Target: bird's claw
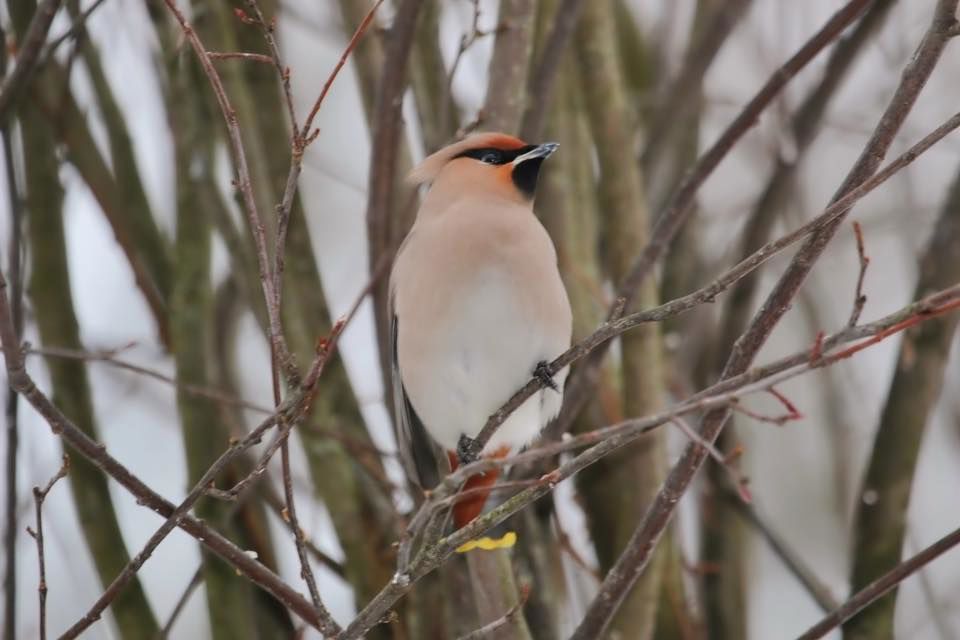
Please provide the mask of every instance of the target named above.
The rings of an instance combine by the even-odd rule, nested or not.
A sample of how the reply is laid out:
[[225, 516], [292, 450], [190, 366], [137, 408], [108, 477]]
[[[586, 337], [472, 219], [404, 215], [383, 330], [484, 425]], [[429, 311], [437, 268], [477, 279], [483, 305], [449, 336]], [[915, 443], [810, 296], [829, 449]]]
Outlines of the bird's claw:
[[464, 434], [461, 434], [457, 444], [457, 455], [461, 465], [465, 465], [475, 461], [479, 458], [478, 452], [476, 450], [476, 440]]
[[532, 374], [545, 386], [559, 393], [559, 388], [553, 377], [549, 363], [545, 361], [539, 361]]

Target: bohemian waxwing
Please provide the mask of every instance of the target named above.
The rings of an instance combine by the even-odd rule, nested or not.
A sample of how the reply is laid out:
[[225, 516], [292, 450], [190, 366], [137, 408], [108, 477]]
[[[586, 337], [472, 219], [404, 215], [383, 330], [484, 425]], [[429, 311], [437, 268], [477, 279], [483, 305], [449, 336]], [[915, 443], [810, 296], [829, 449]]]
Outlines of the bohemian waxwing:
[[[572, 327], [571, 307], [558, 271], [556, 252], [548, 234], [533, 213], [534, 194], [541, 165], [558, 147], [553, 143], [531, 145], [502, 133], [475, 134], [426, 158], [410, 175], [415, 184], [431, 183], [412, 228], [399, 251], [391, 273], [390, 300], [392, 372], [398, 443], [409, 476], [423, 488], [433, 488], [444, 473], [457, 466], [457, 448], [477, 435], [489, 417], [538, 371], [538, 365], [550, 362], [570, 346]], [[503, 456], [520, 450], [560, 411], [565, 368], [505, 420], [483, 451], [484, 456]], [[487, 497], [482, 494], [457, 506], [454, 511], [455, 526], [461, 527], [479, 514]], [[492, 472], [471, 478], [466, 489], [492, 485], [497, 476]]]

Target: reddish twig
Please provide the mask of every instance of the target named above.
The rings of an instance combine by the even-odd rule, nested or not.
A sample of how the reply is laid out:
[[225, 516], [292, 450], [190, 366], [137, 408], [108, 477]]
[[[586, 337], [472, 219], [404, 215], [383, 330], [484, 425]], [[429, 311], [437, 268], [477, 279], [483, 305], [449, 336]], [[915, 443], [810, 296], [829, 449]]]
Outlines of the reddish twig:
[[[626, 299], [628, 308], [640, 286], [652, 270], [694, 209], [696, 195], [703, 184], [737, 143], [759, 120], [760, 114], [775, 100], [790, 80], [849, 26], [870, 5], [870, 0], [850, 0], [784, 64], [777, 69], [708, 150], [698, 159], [656, 220], [649, 241], [618, 286], [618, 296]], [[554, 423], [553, 432], [566, 432], [592, 394], [608, 345], [602, 345], [568, 382], [561, 415]], [[611, 311], [607, 319], [617, 319]]]
[[786, 413], [778, 415], [767, 415], [756, 412], [749, 409], [738, 402], [731, 403], [730, 408], [735, 411], [755, 420], [782, 426], [788, 422], [802, 419], [803, 416], [788, 398], [771, 386], [766, 391], [776, 399], [786, 409]]
[[384, 0], [376, 0], [355, 31], [334, 68], [324, 84], [320, 93], [309, 113], [302, 130], [305, 143], [308, 144], [316, 138], [318, 131], [311, 131], [312, 123], [337, 76], [351, 54], [368, 29], [377, 11]]
[[960, 528], [958, 528], [915, 555], [902, 562], [885, 574], [855, 594], [829, 615], [798, 637], [798, 640], [813, 640], [823, 637], [897, 586], [905, 579], [960, 543]]
[[57, 481], [66, 476], [70, 465], [70, 460], [68, 455], [64, 453], [61, 467], [42, 490], [37, 485], [33, 489], [33, 493], [35, 504], [36, 530], [27, 527], [27, 531], [36, 542], [38, 553], [39, 575], [38, 589], [39, 605], [39, 640], [46, 640], [46, 601], [48, 589], [46, 579], [45, 566], [45, 557], [42, 510], [44, 500]]
[[[255, 12], [256, 20], [252, 20], [240, 9], [237, 14], [242, 20], [261, 25], [283, 85], [294, 132], [291, 167], [281, 203], [278, 207], [278, 224], [273, 268], [270, 264], [263, 221], [257, 209], [238, 121], [210, 57], [195, 31], [171, 0], [164, 0], [196, 54], [213, 90], [227, 126], [231, 149], [238, 175], [236, 186], [241, 192], [256, 248], [259, 275], [269, 319], [272, 388], [275, 402], [281, 414], [280, 369], [292, 385], [299, 385], [300, 376], [289, 350], [283, 332], [280, 315], [284, 250], [290, 212], [302, 163], [302, 155], [305, 148], [317, 135], [309, 131], [322, 102], [344, 62], [365, 30], [381, 0], [375, 6], [357, 32], [329, 78], [302, 128], [298, 130], [289, 87], [289, 74], [281, 63], [277, 46], [272, 34], [273, 26], [267, 24], [255, 0], [247, 3]], [[322, 604], [304, 548], [302, 536], [297, 534], [296, 539], [302, 574], [307, 582], [324, 633], [330, 635], [339, 631], [339, 627]], [[175, 518], [170, 518], [153, 536], [145, 549], [146, 555], [134, 559], [123, 573], [133, 573], [152, 551], [151, 544], [155, 547], [175, 525]], [[313, 377], [300, 397], [304, 402], [301, 408], [310, 405], [317, 377], [333, 349], [318, 354], [312, 369]], [[188, 497], [196, 501], [212, 481], [215, 464], [204, 476], [204, 480]], [[288, 491], [287, 507], [291, 514], [296, 514], [292, 491]], [[286, 433], [281, 433], [282, 458], [287, 461]], [[240, 453], [232, 448], [218, 459], [219, 463]], [[289, 464], [284, 464], [285, 485], [289, 483]], [[342, 326], [333, 329], [339, 335]], [[287, 417], [281, 417], [281, 423], [286, 424]], [[175, 513], [185, 506], [186, 500]]]
[[[670, 422], [678, 426], [690, 441], [706, 449], [710, 456], [727, 473], [737, 490], [737, 494], [742, 501], [748, 504], [752, 503], [752, 495], [749, 489], [749, 481], [732, 465], [729, 457], [721, 453], [712, 443], [705, 440], [680, 416], [670, 417]], [[734, 405], [739, 404], [734, 401]]]
[[292, 140], [298, 139], [300, 135], [291, 88], [290, 77], [290, 69], [283, 64], [278, 46], [274, 35], [276, 24], [275, 18], [268, 23], [265, 19], [257, 0], [247, 0], [246, 4], [254, 12], [255, 20], [253, 21], [262, 31], [270, 52], [270, 56], [265, 56], [276, 68], [283, 92], [292, 131]]
[[[433, 542], [431, 536], [425, 535], [427, 546], [412, 563], [401, 563], [395, 576], [339, 636], [338, 640], [348, 640], [361, 637], [381, 620], [388, 610], [409, 591], [415, 581], [435, 569], [463, 543], [476, 538], [540, 498], [562, 481], [677, 416], [729, 406], [730, 402], [750, 393], [766, 392], [771, 386], [835, 362], [831, 355], [816, 362], [809, 361], [809, 350], [805, 349], [770, 364], [721, 381], [666, 411], [643, 418], [631, 420], [586, 434], [582, 441], [575, 437], [563, 442], [552, 442], [500, 461], [482, 460], [461, 466], [435, 489], [414, 516], [404, 536], [405, 540], [415, 537], [421, 529], [428, 529], [435, 518], [436, 504], [457, 490], [465, 478], [503, 464], [517, 464], [545, 458], [593, 442], [597, 443], [548, 474], [552, 481], [538, 484], [522, 491], [448, 536]], [[873, 323], [845, 329], [822, 340], [825, 352], [852, 341], [880, 334], [890, 335], [888, 329], [895, 326], [906, 328], [904, 321], [911, 318], [922, 320], [946, 313], [960, 305], [960, 284], [927, 297]], [[860, 350], [867, 347], [866, 341], [860, 341]]]
[[[595, 331], [552, 361], [549, 366], [551, 372], [556, 372], [598, 350], [617, 336], [641, 324], [661, 321], [684, 313], [703, 304], [712, 302], [722, 293], [776, 255], [796, 242], [828, 227], [845, 214], [854, 204], [912, 162], [951, 132], [960, 127], [960, 111], [890, 163], [831, 204], [817, 217], [790, 233], [770, 242], [705, 286], [687, 295], [654, 308], [606, 321]], [[542, 381], [534, 376], [490, 417], [472, 445], [475, 455], [479, 453], [502, 422], [528, 398], [543, 387]], [[562, 417], [546, 429], [548, 435], [553, 435], [563, 428]], [[624, 298], [615, 303], [613, 313], [619, 313], [618, 309], [622, 309]], [[565, 394], [578, 393], [569, 384]], [[592, 360], [588, 360], [581, 369], [590, 368]]]
[[[334, 82], [347, 60], [371, 25], [374, 17], [383, 0], [377, 0], [355, 31], [323, 86], [302, 127], [298, 128], [296, 121], [292, 98], [289, 88], [289, 70], [281, 65], [275, 43], [272, 37], [272, 29], [265, 29], [283, 85], [292, 123], [293, 132], [290, 167], [281, 201], [277, 208], [277, 229], [273, 275], [274, 305], [279, 309], [282, 302], [282, 279], [285, 268], [285, 250], [290, 217], [299, 179], [302, 169], [303, 157], [306, 147], [314, 141], [319, 134], [319, 130], [312, 130], [314, 119]], [[255, 0], [247, 0], [256, 11], [261, 24], [264, 20]]]
[[859, 320], [862, 311], [867, 300], [867, 296], [863, 292], [863, 285], [866, 271], [871, 259], [866, 255], [864, 239], [861, 225], [856, 220], [852, 224], [855, 236], [859, 263], [859, 272], [855, 292], [853, 306], [850, 317], [848, 321], [848, 326], [855, 326]]
[[206, 490], [207, 495], [219, 499], [229, 501], [236, 501], [243, 495], [248, 486], [261, 477], [265, 472], [269, 462], [285, 442], [289, 434], [290, 428], [289, 424], [284, 424], [258, 460], [253, 469], [244, 477], [227, 490], [221, 490], [211, 485]]
[[240, 192], [256, 249], [259, 276], [268, 314], [270, 345], [272, 360], [280, 362], [284, 371], [291, 380], [297, 380], [298, 375], [283, 332], [267, 248], [265, 228], [253, 193], [251, 178], [237, 115], [231, 104], [219, 75], [208, 52], [194, 29], [172, 0], [162, 0], [178, 22], [186, 39], [195, 53], [214, 93], [226, 125], [231, 152], [237, 171], [236, 187]]
[[[695, 446], [688, 446], [669, 474], [663, 486], [634, 531], [626, 548], [609, 572], [572, 639], [581, 640], [602, 635], [628, 592], [649, 561], [652, 551], [672, 518], [677, 504], [706, 458], [706, 452]], [[932, 22], [916, 52], [904, 70], [900, 83], [858, 160], [835, 196], [835, 202], [874, 175], [940, 57], [949, 37], [948, 30], [956, 21], [957, 0], [939, 0]], [[800, 249], [772, 292], [756, 314], [745, 332], [736, 342], [721, 377], [726, 378], [746, 371], [773, 329], [786, 312], [804, 280], [849, 211], [849, 207], [840, 212], [836, 219], [809, 237]], [[713, 410], [704, 416], [699, 431], [704, 438], [712, 442], [716, 439], [729, 416], [729, 408]]]

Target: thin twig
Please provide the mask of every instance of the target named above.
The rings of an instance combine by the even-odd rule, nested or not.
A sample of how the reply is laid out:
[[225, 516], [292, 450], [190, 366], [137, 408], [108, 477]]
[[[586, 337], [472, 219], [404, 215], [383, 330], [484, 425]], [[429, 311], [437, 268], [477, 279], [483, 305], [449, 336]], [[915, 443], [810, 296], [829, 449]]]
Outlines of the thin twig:
[[561, 0], [555, 14], [554, 24], [540, 55], [539, 60], [530, 76], [527, 108], [521, 128], [521, 134], [524, 139], [534, 141], [540, 138], [551, 96], [566, 49], [569, 44], [578, 23], [585, 0]]
[[[312, 389], [324, 366], [332, 354], [332, 349], [355, 317], [363, 301], [370, 293], [374, 285], [386, 272], [389, 261], [382, 261], [375, 269], [367, 284], [356, 297], [347, 314], [337, 321], [328, 336], [317, 341], [318, 357], [310, 371], [304, 385], [304, 389]], [[223, 500], [235, 501], [240, 497], [248, 485], [263, 475], [270, 460], [283, 443], [289, 432], [288, 428], [281, 428], [280, 432], [264, 452], [250, 473], [228, 490], [221, 490], [211, 486], [207, 489], [208, 495]]]
[[[672, 518], [677, 504], [706, 458], [706, 452], [696, 446], [688, 446], [669, 474], [662, 488], [633, 532], [625, 550], [614, 564], [571, 640], [584, 640], [602, 635], [631, 587], [647, 565], [654, 548]], [[900, 83], [858, 160], [841, 186], [834, 200], [839, 201], [874, 175], [940, 57], [949, 37], [947, 31], [956, 21], [957, 0], [939, 0], [932, 22], [916, 52], [904, 70]], [[791, 302], [811, 269], [849, 211], [849, 207], [842, 210], [834, 220], [810, 236], [799, 250], [772, 292], [756, 314], [745, 332], [736, 342], [722, 374], [721, 380], [746, 371], [776, 325], [791, 306]], [[730, 414], [729, 408], [719, 408], [704, 415], [699, 431], [703, 437], [712, 442], [717, 438]]]
[[295, 381], [298, 375], [283, 332], [267, 247], [265, 228], [253, 193], [250, 172], [237, 116], [231, 104], [219, 75], [207, 50], [194, 29], [172, 0], [162, 0], [178, 23], [186, 39], [195, 53], [214, 93], [225, 122], [232, 155], [237, 173], [234, 185], [240, 192], [256, 249], [258, 273], [268, 314], [271, 356], [278, 361], [288, 378]]
[[63, 33], [50, 41], [45, 47], [39, 58], [38, 67], [43, 67], [56, 51], [66, 40], [76, 37], [84, 29], [91, 15], [102, 6], [105, 0], [95, 0], [92, 4], [78, 15], [71, 26]]
[[0, 85], [0, 123], [6, 123], [11, 109], [16, 103], [22, 90], [26, 87], [32, 73], [36, 67], [42, 47], [55, 15], [60, 7], [62, 0], [42, 0], [38, 5], [19, 46], [15, 64], [13, 68]]
[[[551, 372], [556, 372], [598, 350], [618, 335], [643, 323], [661, 321], [686, 312], [703, 304], [712, 302], [731, 286], [792, 244], [832, 224], [862, 198], [912, 162], [951, 132], [960, 127], [960, 111], [904, 153], [830, 205], [818, 216], [792, 232], [770, 242], [705, 286], [687, 295], [654, 308], [606, 321], [594, 332], [553, 360], [549, 366]], [[534, 376], [489, 418], [471, 446], [477, 456], [502, 422], [528, 398], [543, 387], [543, 382]], [[548, 426], [546, 434], [550, 436], [556, 435], [557, 431]], [[564, 395], [571, 393], [569, 387]], [[583, 367], [591, 366], [589, 361]]]
[[301, 567], [301, 576], [307, 584], [314, 606], [321, 611], [325, 610], [316, 584], [316, 580], [310, 565], [306, 550], [305, 535], [299, 524], [295, 504], [290, 464], [289, 443], [288, 437], [284, 433], [281, 437], [281, 460], [282, 476], [286, 506], [284, 512], [285, 516], [284, 520], [289, 524], [294, 536], [295, 544]]
[[803, 415], [799, 412], [793, 403], [784, 395], [771, 386], [767, 391], [784, 406], [787, 412], [777, 415], [771, 415], [763, 414], [751, 410], [739, 403], [731, 403], [731, 409], [748, 417], [758, 421], [774, 424], [778, 426], [782, 426], [788, 422], [802, 419]]
[[602, 579], [598, 569], [586, 560], [576, 549], [573, 545], [568, 534], [562, 525], [557, 514], [556, 509], [552, 513], [554, 528], [557, 537], [557, 541], [561, 548], [579, 568], [593, 579], [596, 585], [599, 585]]
[[[760, 115], [780, 94], [788, 82], [863, 12], [872, 0], [850, 0], [784, 64], [777, 69], [708, 150], [698, 159], [657, 218], [649, 241], [618, 286], [617, 297], [626, 299], [628, 309], [642, 283], [662, 256], [693, 210], [696, 196], [700, 188], [740, 139], [759, 122]], [[604, 345], [589, 358], [567, 384], [561, 416], [553, 423], [555, 432], [566, 432], [592, 394], [608, 345]], [[608, 319], [616, 319], [611, 310]]]
[[29, 346], [24, 351], [26, 355], [38, 355], [46, 357], [66, 358], [94, 362], [100, 362], [114, 367], [148, 377], [180, 389], [189, 394], [210, 399], [220, 403], [233, 405], [263, 414], [269, 415], [275, 413], [273, 409], [250, 402], [221, 390], [190, 384], [184, 384], [173, 377], [154, 369], [147, 368], [116, 357], [118, 353], [124, 350], [127, 346], [118, 348], [95, 351], [87, 351], [56, 347], [35, 347]]
[[203, 581], [203, 565], [198, 566], [186, 587], [178, 599], [174, 608], [166, 622], [158, 634], [158, 640], [163, 640], [169, 637], [169, 635], [177, 619], [184, 609], [192, 594]]
[[[331, 572], [341, 578], [345, 580], [347, 579], [346, 569], [344, 565], [323, 551], [312, 542], [309, 538], [305, 538], [305, 546], [310, 553], [317, 561]], [[284, 508], [281, 499], [275, 494], [272, 486], [268, 484], [261, 486], [264, 501], [269, 508], [290, 528], [290, 524], [284, 517]]]
[[766, 521], [759, 513], [754, 505], [746, 504], [732, 492], [722, 488], [728, 501], [737, 513], [748, 523], [759, 532], [774, 553], [825, 613], [837, 608], [838, 604], [834, 596], [823, 582], [819, 580], [810, 568]]
[[[177, 507], [157, 493], [107, 452], [105, 447], [89, 437], [57, 408], [44, 393], [38, 389], [34, 380], [26, 371], [18, 335], [13, 323], [10, 304], [8, 300], [6, 280], [0, 272], [0, 342], [3, 348], [9, 384], [34, 408], [56, 434], [75, 450], [116, 481], [138, 499], [138, 503], [165, 517], [173, 515]], [[178, 520], [178, 526], [234, 567], [237, 571], [268, 592], [310, 625], [319, 628], [323, 624], [313, 606], [278, 576], [207, 524], [184, 513]]]
[[519, 600], [499, 618], [471, 632], [460, 637], [458, 640], [484, 640], [495, 637], [496, 632], [512, 623], [515, 618], [520, 615], [529, 597], [531, 589], [529, 585], [521, 585], [520, 588]]
[[273, 64], [273, 59], [268, 55], [244, 52], [211, 52], [207, 53], [212, 60], [237, 60], [254, 62], [271, 65]]
[[[390, 583], [368, 604], [339, 636], [338, 640], [348, 640], [361, 637], [381, 620], [388, 610], [411, 589], [414, 582], [436, 568], [463, 543], [476, 538], [549, 492], [560, 482], [665, 423], [672, 417], [728, 406], [733, 401], [751, 393], [766, 393], [772, 386], [851, 356], [896, 333], [925, 320], [960, 308], [960, 284], [911, 304], [895, 313], [869, 324], [843, 330], [823, 339], [819, 358], [812, 360], [808, 348], [769, 364], [722, 381], [663, 412], [643, 418], [630, 420], [583, 435], [587, 437], [583, 442], [576, 437], [564, 442], [552, 442], [501, 461], [483, 460], [459, 467], [434, 489], [410, 523], [429, 528], [429, 523], [437, 520], [436, 503], [456, 491], [465, 478], [506, 463], [530, 462], [581, 446], [586, 442], [596, 444], [547, 474], [548, 479], [522, 491], [448, 536], [431, 544], [432, 536], [425, 536], [427, 545], [411, 564], [402, 564]], [[854, 346], [831, 352], [842, 344], [866, 338]], [[417, 536], [416, 528], [409, 528], [404, 536]]]
[[867, 300], [867, 296], [863, 292], [863, 285], [866, 271], [870, 263], [870, 259], [866, 254], [862, 228], [858, 221], [853, 221], [852, 226], [854, 231], [859, 262], [859, 272], [855, 292], [853, 306], [850, 317], [848, 321], [848, 326], [855, 326], [857, 323]]
[[829, 615], [799, 636], [797, 640], [812, 640], [823, 637], [897, 586], [905, 579], [960, 543], [960, 528], [958, 528], [915, 555], [904, 561], [854, 595]]
[[212, 485], [207, 488], [206, 493], [210, 496], [222, 500], [235, 501], [243, 497], [247, 487], [260, 478], [265, 472], [270, 460], [283, 445], [289, 433], [290, 429], [288, 425], [284, 424], [275, 436], [273, 440], [263, 452], [251, 471], [244, 477], [227, 490], [218, 489]]
[[[158, 640], [168, 637], [173, 625], [185, 606], [190, 596], [203, 579], [203, 568], [201, 564], [197, 569], [192, 578], [178, 599], [173, 611], [158, 635]], [[310, 540], [306, 540], [306, 547], [317, 560], [332, 572], [345, 579], [345, 570], [343, 566], [313, 544]], [[279, 497], [275, 495], [272, 487], [267, 483], [259, 487], [262, 497], [269, 508], [279, 517], [283, 519], [284, 506]], [[222, 518], [222, 522], [228, 522], [234, 518], [241, 507], [244, 500], [253, 494], [249, 493], [242, 496]]]
[[[278, 310], [282, 303], [282, 289], [285, 264], [286, 241], [292, 208], [302, 167], [304, 151], [319, 134], [319, 130], [312, 130], [313, 122], [333, 84], [347, 60], [369, 28], [377, 11], [384, 0], [377, 0], [355, 31], [336, 64], [328, 76], [302, 127], [298, 128], [295, 118], [295, 112], [289, 87], [289, 70], [282, 66], [272, 35], [272, 30], [265, 27], [265, 33], [274, 54], [273, 58], [280, 73], [293, 129], [290, 166], [281, 201], [277, 207], [277, 231], [274, 256], [273, 283], [274, 298], [272, 303]], [[255, 0], [248, 1], [254, 7], [259, 19], [263, 24], [263, 17]]]
[[[144, 547], [112, 582], [86, 615], [76, 623], [62, 636], [64, 640], [77, 636], [93, 623], [151, 555], [156, 547], [184, 518], [194, 503], [207, 493], [216, 476], [235, 458], [260, 441], [265, 433], [279, 422], [287, 430], [291, 429], [303, 419], [317, 390], [317, 382], [327, 363], [332, 357], [345, 323], [341, 321], [336, 323], [324, 348], [320, 350], [315, 358], [305, 382], [306, 386], [296, 395], [279, 406], [277, 412], [263, 421], [243, 439], [233, 443], [207, 470], [181, 503], [172, 511], [163, 524], [151, 537]], [[315, 614], [307, 619], [312, 624], [316, 624], [323, 633], [334, 636], [340, 629], [322, 603], [314, 608]], [[308, 564], [303, 569], [306, 574], [311, 571]]]
[[300, 134], [294, 101], [292, 95], [290, 79], [290, 69], [283, 64], [274, 34], [276, 27], [276, 17], [268, 23], [261, 10], [257, 0], [247, 0], [246, 4], [254, 12], [255, 22], [261, 29], [270, 52], [270, 56], [265, 56], [275, 67], [280, 80], [292, 132], [292, 140], [298, 139]]
[[719, 451], [714, 444], [705, 440], [680, 416], [671, 417], [670, 422], [678, 426], [687, 438], [692, 442], [706, 449], [711, 457], [728, 475], [731, 481], [736, 488], [738, 497], [746, 504], [752, 503], [752, 495], [749, 489], [749, 482], [732, 464], [729, 458]]
[[[385, 256], [391, 259], [399, 246], [400, 234], [406, 234], [405, 224], [409, 218], [404, 203], [408, 208], [416, 203], [417, 190], [400, 188], [397, 179], [401, 145], [404, 139], [402, 120], [403, 95], [408, 83], [408, 61], [412, 51], [418, 16], [424, 0], [400, 0], [396, 5], [395, 15], [386, 40], [384, 65], [376, 86], [376, 97], [370, 118], [371, 140], [371, 152], [368, 177], [368, 196], [365, 214], [368, 252], [371, 267]], [[388, 296], [387, 285], [382, 283], [375, 287], [373, 297], [377, 352], [379, 356], [385, 388], [389, 389], [388, 336], [387, 300]]]
[[305, 141], [308, 145], [320, 132], [311, 130], [313, 121], [338, 74], [357, 45], [367, 31], [377, 11], [384, 0], [376, 0], [376, 1], [356, 29], [336, 65], [324, 84], [320, 93], [309, 113], [302, 129]]
[[42, 514], [43, 503], [46, 497], [57, 481], [66, 476], [70, 465], [68, 454], [63, 454], [63, 461], [61, 467], [42, 490], [37, 485], [32, 489], [35, 503], [36, 531], [27, 526], [27, 532], [33, 537], [36, 542], [38, 553], [39, 575], [38, 591], [39, 603], [39, 634], [40, 640], [46, 640], [46, 600], [48, 590], [45, 569], [46, 568]]
[[[289, 85], [289, 74], [280, 62], [279, 52], [272, 35], [272, 27], [267, 24], [255, 1], [249, 3], [263, 28], [286, 93], [294, 132], [291, 167], [281, 203], [278, 208], [278, 229], [274, 256], [275, 262], [271, 269], [262, 217], [257, 210], [238, 121], [209, 55], [193, 28], [171, 0], [164, 0], [196, 54], [213, 90], [225, 121], [238, 176], [236, 184], [242, 195], [251, 231], [255, 241], [259, 275], [268, 314], [269, 324], [272, 385], [275, 405], [281, 406], [280, 377], [281, 369], [291, 384], [299, 385], [300, 375], [287, 345], [280, 318], [282, 279], [286, 233], [304, 149], [317, 136], [309, 130], [324, 98], [348, 55], [364, 32], [381, 0], [379, 0], [357, 32], [329, 78], [302, 128], [298, 132]], [[320, 629], [329, 636], [341, 630], [322, 603], [303, 547], [302, 536], [298, 534], [296, 538], [302, 573], [309, 586], [314, 606], [320, 618]], [[313, 386], [332, 350], [328, 348], [318, 354], [311, 371], [313, 377], [300, 397], [306, 403], [299, 408], [305, 410], [315, 392]], [[142, 558], [138, 555], [141, 564], [152, 551], [150, 544], [157, 545], [175, 525], [175, 519], [170, 517], [151, 539]], [[197, 501], [213, 479], [216, 462], [204, 476], [204, 481], [187, 497]], [[284, 468], [288, 474], [286, 434], [281, 434], [282, 456], [287, 463]], [[232, 448], [220, 457], [218, 463], [239, 453]], [[294, 514], [293, 493], [289, 490], [287, 509]], [[139, 565], [132, 561], [125, 571], [133, 574]], [[302, 410], [296, 420], [289, 423], [291, 429], [302, 416]], [[338, 336], [343, 327], [341, 322], [334, 330]], [[281, 417], [281, 423], [286, 427], [286, 417]]]
[[452, 85], [459, 66], [465, 53], [476, 41], [493, 33], [492, 31], [484, 31], [479, 28], [481, 9], [479, 0], [469, 0], [472, 5], [472, 15], [470, 31], [461, 35], [457, 51], [455, 54], [446, 78], [445, 94], [446, 98], [442, 104], [442, 109], [438, 117], [445, 132], [453, 129], [449, 121], [451, 117], [451, 108], [453, 104]]

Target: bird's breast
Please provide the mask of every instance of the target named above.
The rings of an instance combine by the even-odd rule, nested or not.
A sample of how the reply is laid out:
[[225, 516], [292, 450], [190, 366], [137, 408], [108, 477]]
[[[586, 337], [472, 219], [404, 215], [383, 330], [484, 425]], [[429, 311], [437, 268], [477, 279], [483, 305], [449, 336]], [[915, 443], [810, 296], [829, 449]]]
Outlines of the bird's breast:
[[[445, 447], [453, 449], [460, 434], [475, 435], [491, 414], [530, 378], [534, 366], [541, 360], [552, 360], [570, 344], [569, 306], [556, 267], [554, 255], [548, 238], [513, 233], [505, 226], [482, 229], [472, 235], [447, 233], [431, 238], [418, 229], [396, 265], [404, 286], [394, 290], [398, 322], [398, 357], [402, 380], [415, 409], [434, 438]], [[529, 440], [544, 425], [539, 411], [530, 406], [522, 429]]]

